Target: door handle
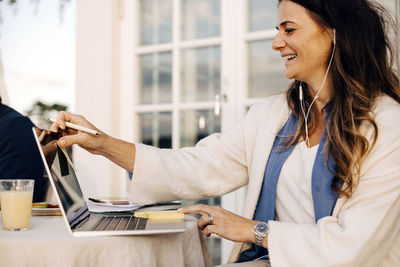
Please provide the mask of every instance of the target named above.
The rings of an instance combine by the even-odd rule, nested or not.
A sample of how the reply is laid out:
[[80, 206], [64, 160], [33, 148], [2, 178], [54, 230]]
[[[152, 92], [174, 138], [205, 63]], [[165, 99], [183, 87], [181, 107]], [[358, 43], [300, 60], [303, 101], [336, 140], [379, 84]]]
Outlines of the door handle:
[[217, 94], [216, 96], [215, 94], [214, 109], [214, 114], [215, 116], [219, 116], [221, 113], [221, 111], [222, 103], [227, 101], [227, 95], [225, 94]]

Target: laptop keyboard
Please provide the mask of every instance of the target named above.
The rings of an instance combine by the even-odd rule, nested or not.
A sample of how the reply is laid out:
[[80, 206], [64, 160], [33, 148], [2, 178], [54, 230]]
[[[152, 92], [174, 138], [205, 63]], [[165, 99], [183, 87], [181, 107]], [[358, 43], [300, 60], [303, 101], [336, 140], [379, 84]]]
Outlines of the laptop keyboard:
[[97, 231], [114, 231], [135, 230], [144, 230], [146, 226], [147, 220], [147, 218], [137, 218], [133, 216], [106, 216], [99, 218], [99, 221], [94, 226], [92, 230]]

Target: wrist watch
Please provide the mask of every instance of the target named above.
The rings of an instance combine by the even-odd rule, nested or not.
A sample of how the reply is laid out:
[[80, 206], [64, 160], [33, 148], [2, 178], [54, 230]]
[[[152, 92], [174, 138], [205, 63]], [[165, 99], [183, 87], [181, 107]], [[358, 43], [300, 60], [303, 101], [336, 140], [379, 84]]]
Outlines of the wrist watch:
[[254, 231], [255, 237], [255, 244], [262, 247], [264, 238], [265, 238], [269, 231], [269, 228], [268, 223], [264, 222], [258, 222], [254, 227], [255, 233]]

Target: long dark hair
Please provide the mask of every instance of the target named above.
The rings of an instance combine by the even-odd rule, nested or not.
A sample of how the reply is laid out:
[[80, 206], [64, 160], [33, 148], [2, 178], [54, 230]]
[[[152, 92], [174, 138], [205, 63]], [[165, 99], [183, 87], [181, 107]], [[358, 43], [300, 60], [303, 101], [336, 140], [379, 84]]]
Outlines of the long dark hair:
[[[331, 188], [342, 196], [350, 197], [358, 183], [362, 161], [375, 144], [378, 134], [378, 128], [371, 113], [378, 96], [387, 94], [400, 104], [400, 96], [399, 77], [395, 70], [395, 66], [399, 67], [398, 60], [398, 41], [391, 41], [388, 35], [389, 29], [394, 31], [394, 36], [398, 36], [394, 21], [381, 5], [367, 0], [278, 0], [279, 4], [283, 1], [292, 1], [302, 6], [308, 10], [312, 18], [323, 27], [336, 28], [336, 49], [330, 71], [332, 76], [334, 91], [332, 105], [327, 124], [327, 138], [324, 146], [336, 164], [335, 175]], [[295, 81], [289, 87], [287, 94], [288, 104], [293, 113], [299, 117], [299, 125], [295, 135], [288, 144], [288, 146], [294, 144], [301, 137], [305, 135], [304, 118], [299, 106], [299, 97], [298, 93], [299, 81]], [[319, 119], [320, 113], [314, 104], [310, 113], [309, 124], [309, 133], [315, 132]], [[362, 121], [371, 124], [375, 133], [370, 141], [359, 132]], [[305, 90], [304, 99], [310, 103], [313, 97]], [[307, 87], [303, 82], [303, 88]]]

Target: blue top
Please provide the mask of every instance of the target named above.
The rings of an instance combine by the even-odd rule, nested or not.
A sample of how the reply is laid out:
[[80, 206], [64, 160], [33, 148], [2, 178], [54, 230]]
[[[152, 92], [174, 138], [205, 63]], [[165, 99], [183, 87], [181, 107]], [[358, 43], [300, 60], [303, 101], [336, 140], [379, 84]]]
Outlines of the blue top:
[[44, 201], [45, 192], [40, 192], [44, 189], [47, 189], [48, 179], [43, 179], [44, 168], [43, 163], [36, 144], [32, 131], [33, 124], [30, 119], [22, 115], [16, 111], [0, 102], [0, 179], [35, 179], [34, 194], [34, 202], [40, 201]]
[[[275, 203], [277, 182], [283, 165], [286, 160], [294, 149], [295, 145], [293, 145], [284, 151], [284, 144], [287, 139], [295, 134], [298, 123], [298, 119], [292, 113], [288, 120], [276, 137], [266, 166], [263, 183], [254, 216], [254, 220], [267, 221], [275, 219]], [[323, 217], [331, 215], [337, 199], [338, 194], [331, 190], [331, 186], [335, 173], [335, 164], [332, 158], [328, 156], [328, 165], [327, 167], [324, 146], [326, 135], [326, 128], [322, 136], [314, 163], [312, 173], [312, 194], [314, 206], [315, 218], [316, 222]], [[253, 244], [252, 248], [241, 253], [238, 262], [250, 261], [268, 254], [268, 250], [262, 247], [257, 246]], [[326, 112], [325, 121], [327, 121], [330, 106], [326, 105]]]

